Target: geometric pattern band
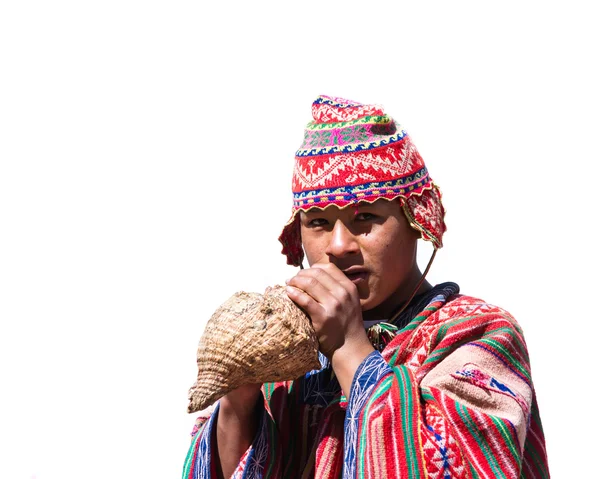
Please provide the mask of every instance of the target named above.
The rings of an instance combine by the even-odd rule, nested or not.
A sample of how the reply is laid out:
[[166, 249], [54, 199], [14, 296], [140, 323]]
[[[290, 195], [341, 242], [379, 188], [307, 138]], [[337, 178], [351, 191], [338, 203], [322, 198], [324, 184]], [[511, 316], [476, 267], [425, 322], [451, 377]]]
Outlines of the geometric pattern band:
[[430, 180], [426, 167], [424, 167], [412, 175], [387, 181], [377, 182], [370, 182], [362, 184], [342, 186], [335, 188], [325, 188], [308, 191], [302, 191], [293, 195], [295, 209], [319, 204], [321, 202], [329, 204], [333, 203], [339, 206], [363, 200], [368, 201], [369, 197], [374, 196], [378, 198], [389, 196], [394, 197], [414, 194], [419, 192], [425, 186], [429, 186]]

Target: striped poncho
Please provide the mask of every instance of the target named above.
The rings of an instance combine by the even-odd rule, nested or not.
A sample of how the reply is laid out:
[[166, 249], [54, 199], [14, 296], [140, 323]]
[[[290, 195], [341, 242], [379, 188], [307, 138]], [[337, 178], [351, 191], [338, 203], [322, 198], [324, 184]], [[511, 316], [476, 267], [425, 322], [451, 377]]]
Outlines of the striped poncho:
[[[322, 356], [323, 368], [294, 381], [267, 384], [263, 385], [264, 403], [257, 435], [241, 461], [233, 477], [254, 478], [411, 478], [549, 478], [543, 432], [538, 411], [526, 347], [521, 328], [508, 312], [474, 298], [456, 294], [459, 288], [451, 282], [437, 287], [418, 306], [410, 308], [408, 322], [382, 352], [375, 351], [366, 358], [356, 372], [349, 394], [344, 396], [327, 360]], [[211, 451], [214, 446], [218, 403], [211, 415], [199, 420], [184, 466], [183, 479], [216, 477]]]

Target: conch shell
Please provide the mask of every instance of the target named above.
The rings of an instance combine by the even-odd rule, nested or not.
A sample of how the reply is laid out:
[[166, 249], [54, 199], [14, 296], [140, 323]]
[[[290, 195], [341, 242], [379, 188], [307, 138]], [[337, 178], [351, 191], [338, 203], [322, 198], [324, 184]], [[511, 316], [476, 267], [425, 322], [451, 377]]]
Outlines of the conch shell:
[[306, 314], [289, 299], [283, 286], [266, 288], [264, 295], [256, 293], [237, 292], [218, 308], [207, 323], [199, 344], [197, 353], [198, 375], [195, 384], [190, 388], [188, 412], [192, 413], [204, 409], [232, 390], [246, 384], [272, 382], [296, 379], [307, 372], [321, 367], [318, 355], [318, 338]]

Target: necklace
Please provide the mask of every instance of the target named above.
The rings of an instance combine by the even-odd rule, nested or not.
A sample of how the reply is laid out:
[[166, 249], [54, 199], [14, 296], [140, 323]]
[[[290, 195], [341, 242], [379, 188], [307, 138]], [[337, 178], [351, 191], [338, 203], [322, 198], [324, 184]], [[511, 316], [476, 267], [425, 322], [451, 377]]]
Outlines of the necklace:
[[392, 324], [382, 321], [367, 328], [367, 335], [371, 343], [376, 350], [380, 352], [395, 338], [399, 328]]

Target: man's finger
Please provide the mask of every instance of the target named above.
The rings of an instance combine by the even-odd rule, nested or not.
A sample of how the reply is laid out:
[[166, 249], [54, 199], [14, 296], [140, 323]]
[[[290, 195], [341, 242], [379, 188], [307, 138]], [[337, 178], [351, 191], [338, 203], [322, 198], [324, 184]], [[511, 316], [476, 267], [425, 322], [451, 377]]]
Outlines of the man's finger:
[[356, 290], [355, 284], [335, 265], [331, 263], [325, 264], [316, 263], [310, 269], [320, 270], [324, 273], [323, 277], [327, 276], [328, 278], [323, 280], [325, 286], [329, 288], [332, 292], [340, 289], [338, 288], [342, 288], [347, 292], [351, 293]]
[[304, 291], [293, 286], [288, 284], [285, 288], [289, 298], [293, 301], [308, 314], [311, 318], [314, 316], [316, 317], [323, 309], [322, 305], [318, 302], [310, 295]]
[[320, 303], [325, 303], [332, 293], [329, 287], [334, 286], [334, 280], [329, 277], [326, 272], [318, 270], [312, 270], [308, 269], [300, 272], [297, 275], [287, 282], [287, 286], [292, 286], [308, 294], [315, 300]]

